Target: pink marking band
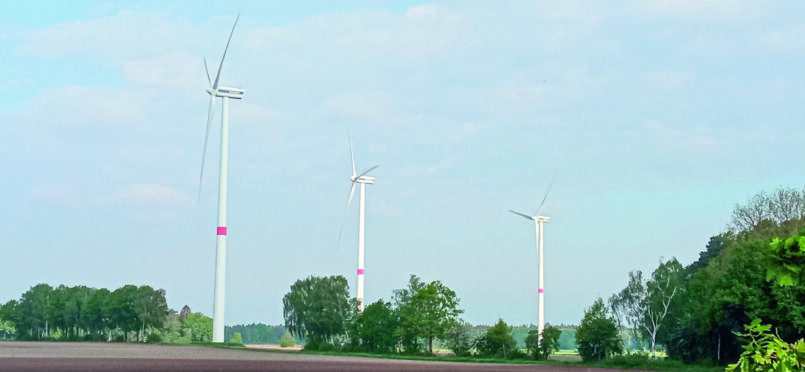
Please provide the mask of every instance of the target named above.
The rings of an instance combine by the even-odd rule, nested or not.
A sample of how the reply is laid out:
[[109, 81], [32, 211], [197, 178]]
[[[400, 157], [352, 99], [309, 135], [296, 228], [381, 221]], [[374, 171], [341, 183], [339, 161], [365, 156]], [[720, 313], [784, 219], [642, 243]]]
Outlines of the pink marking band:
[[364, 269], [358, 269], [357, 272], [358, 275], [364, 275], [365, 271]]
[[223, 226], [218, 226], [217, 229], [217, 235], [227, 235], [227, 227]]
[[544, 289], [540, 288], [538, 291], [538, 293], [543, 294], [544, 293]]

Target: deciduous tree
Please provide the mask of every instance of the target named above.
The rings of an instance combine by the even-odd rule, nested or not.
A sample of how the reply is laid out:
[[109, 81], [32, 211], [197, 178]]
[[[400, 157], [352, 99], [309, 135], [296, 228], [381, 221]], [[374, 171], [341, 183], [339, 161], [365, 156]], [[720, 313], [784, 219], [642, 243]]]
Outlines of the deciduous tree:
[[340, 276], [321, 277], [311, 276], [305, 279], [296, 281], [291, 287], [290, 292], [283, 297], [283, 312], [286, 326], [290, 332], [307, 340], [308, 344], [332, 341], [335, 336], [344, 335], [348, 326], [357, 313], [357, 302], [350, 298], [349, 290], [346, 278]]
[[580, 325], [576, 330], [576, 340], [580, 356], [586, 361], [603, 359], [623, 351], [623, 348], [614, 319], [610, 317], [602, 299], [598, 298], [590, 308], [585, 313]]

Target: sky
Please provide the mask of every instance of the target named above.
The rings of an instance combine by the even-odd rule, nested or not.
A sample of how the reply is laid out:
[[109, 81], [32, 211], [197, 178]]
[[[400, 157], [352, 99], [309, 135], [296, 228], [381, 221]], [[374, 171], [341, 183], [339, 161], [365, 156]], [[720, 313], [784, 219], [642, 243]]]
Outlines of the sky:
[[262, 1], [258, 2], [138, 1], [4, 2], [0, 4], [0, 197], [2, 227], [0, 303], [16, 298], [37, 283], [117, 288], [128, 283], [166, 289], [169, 307], [212, 314], [221, 106], [217, 108], [199, 197], [199, 176], [208, 101], [204, 57], [215, 71], [236, 14], [241, 13], [221, 74], [222, 85], [245, 88], [244, 100], [230, 103], [229, 187], [226, 324], [282, 323], [282, 297], [296, 280], [312, 275], [345, 275], [354, 294], [357, 264], [358, 206], [356, 197], [343, 220], [351, 173], [348, 137], [352, 138], [358, 171], [379, 164], [366, 191], [366, 301], [386, 300], [414, 274], [426, 281], [440, 280], [459, 295], [463, 319], [475, 324], [493, 324], [499, 317], [511, 324], [537, 323], [538, 260], [533, 223], [506, 211], [512, 209], [534, 215], [554, 176], [555, 181], [540, 214], [552, 217], [545, 227], [545, 294], [547, 323], [577, 324], [597, 296], [605, 299], [626, 286], [629, 270], [653, 271], [662, 259], [677, 258], [684, 266], [694, 262], [710, 237], [726, 230], [733, 208], [760, 191], [803, 186], [802, 120], [805, 115], [805, 26], [803, 2], [661, 0], [612, 2], [466, 1]]

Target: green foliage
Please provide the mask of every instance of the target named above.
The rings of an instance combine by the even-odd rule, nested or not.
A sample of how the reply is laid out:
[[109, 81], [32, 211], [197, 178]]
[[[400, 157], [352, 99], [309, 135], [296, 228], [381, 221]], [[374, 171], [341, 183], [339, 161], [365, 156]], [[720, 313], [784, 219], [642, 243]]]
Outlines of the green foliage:
[[643, 352], [637, 352], [635, 353], [630, 353], [621, 355], [617, 355], [613, 356], [609, 362], [613, 366], [631, 368], [643, 367], [649, 365], [650, 362], [649, 355]]
[[607, 308], [602, 299], [598, 298], [594, 303], [590, 309], [586, 310], [580, 325], [576, 330], [576, 341], [578, 345], [578, 350], [580, 355], [584, 361], [601, 360], [608, 357], [622, 352], [623, 348], [614, 319], [608, 316]]
[[303, 280], [298, 280], [291, 286], [291, 290], [283, 298], [283, 312], [286, 326], [291, 333], [306, 339], [309, 345], [311, 341], [318, 342], [323, 342], [346, 333], [348, 326], [357, 314], [357, 302], [351, 298], [346, 278], [340, 276], [321, 277], [311, 276]]
[[445, 333], [443, 340], [445, 346], [452, 352], [454, 356], [463, 357], [470, 356], [471, 354], [472, 343], [473, 339], [471, 335], [472, 327], [469, 323], [459, 321], [453, 324]]
[[419, 338], [426, 340], [428, 345], [428, 351], [432, 353], [433, 340], [436, 338], [443, 339], [448, 329], [456, 323], [459, 315], [464, 311], [458, 308], [458, 299], [453, 291], [438, 281], [434, 281], [423, 286], [416, 277], [412, 275], [409, 285], [410, 292], [399, 291], [398, 308], [400, 316], [400, 326], [396, 334], [402, 337], [404, 341]]
[[531, 359], [538, 360], [543, 360], [540, 348], [540, 335], [538, 329], [533, 329], [529, 331], [527, 336], [525, 340], [526, 348], [528, 354]]
[[281, 337], [279, 341], [279, 345], [284, 348], [289, 347], [295, 346], [296, 345], [296, 341], [293, 336], [289, 331], [286, 331]]
[[762, 325], [760, 319], [754, 319], [751, 324], [745, 326], [747, 332], [738, 334], [749, 339], [749, 343], [744, 346], [744, 350], [738, 362], [727, 367], [726, 372], [737, 370], [742, 372], [755, 371], [805, 371], [805, 340], [801, 339], [793, 344], [786, 343], [776, 335], [770, 332], [771, 325]]
[[537, 329], [530, 331], [526, 340], [527, 348], [530, 358], [537, 360], [547, 360], [551, 354], [559, 350], [559, 339], [562, 332], [560, 329], [552, 326], [548, 326], [543, 329], [541, 342], [539, 339], [539, 334]]
[[416, 311], [412, 309], [413, 303], [413, 298], [416, 293], [426, 285], [414, 274], [410, 275], [407, 288], [395, 290], [394, 295], [395, 308], [400, 313], [400, 326], [395, 330], [394, 335], [400, 338], [404, 352], [410, 354], [414, 354], [419, 352], [421, 348], [419, 341], [419, 337], [413, 320], [408, 314]]
[[784, 239], [775, 237], [764, 251], [766, 274], [766, 281], [775, 281], [782, 286], [794, 286], [799, 284], [803, 276], [803, 268], [805, 268], [805, 229], [798, 234]]
[[244, 344], [278, 344], [281, 337], [288, 331], [283, 325], [268, 325], [261, 323], [254, 323], [246, 325], [241, 325], [225, 326], [225, 339], [231, 339], [236, 332], [241, 333]]
[[152, 344], [156, 344], [160, 343], [164, 340], [163, 339], [160, 332], [156, 331], [158, 332], [153, 332], [148, 335], [146, 339], [146, 343]]
[[396, 312], [392, 308], [390, 303], [380, 300], [369, 305], [365, 308], [363, 313], [358, 316], [352, 326], [352, 330], [350, 334], [352, 346], [357, 350], [372, 352], [380, 352], [384, 353], [394, 351], [397, 346], [397, 339], [394, 335], [394, 331], [399, 327], [399, 318]]
[[212, 341], [212, 337], [213, 319], [201, 313], [197, 312], [195, 313], [191, 313], [186, 316], [183, 323], [183, 328], [182, 332], [190, 338], [191, 342], [198, 342], [200, 343]]
[[511, 334], [512, 328], [505, 323], [501, 318], [498, 322], [487, 330], [486, 334], [479, 338], [475, 342], [475, 348], [479, 356], [501, 358], [507, 359], [511, 357], [515, 350], [519, 350]]
[[230, 339], [229, 343], [238, 344], [243, 344], [243, 340], [240, 332], [235, 332], [233, 337]]
[[18, 304], [16, 300], [11, 300], [0, 306], [0, 336], [4, 339], [10, 338], [17, 333], [16, 330], [17, 319], [18, 309], [17, 311]]

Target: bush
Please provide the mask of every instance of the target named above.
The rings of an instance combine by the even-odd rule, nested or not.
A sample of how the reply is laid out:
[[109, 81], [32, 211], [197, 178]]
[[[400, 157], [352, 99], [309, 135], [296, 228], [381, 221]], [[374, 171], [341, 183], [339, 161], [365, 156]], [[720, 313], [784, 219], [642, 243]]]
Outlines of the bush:
[[580, 326], [576, 330], [576, 341], [578, 345], [578, 352], [584, 361], [601, 360], [613, 355], [621, 353], [623, 349], [622, 343], [614, 319], [608, 316], [607, 308], [604, 304], [602, 299], [598, 298], [594, 303], [590, 309], [586, 310]]
[[243, 342], [242, 337], [240, 332], [235, 332], [232, 338], [229, 342], [229, 343], [238, 344], [243, 344]]
[[148, 335], [146, 339], [146, 343], [153, 344], [157, 344], [162, 342], [163, 340], [161, 334], [157, 332], [153, 332]]
[[610, 362], [606, 364], [621, 367], [636, 367], [643, 366], [649, 363], [649, 355], [645, 353], [637, 352], [638, 353], [633, 353], [613, 356]]
[[[279, 343], [281, 347], [286, 348], [284, 347], [289, 347], [297, 345], [296, 344], [296, 342], [293, 336], [290, 332], [286, 331], [280, 339]], [[305, 348], [308, 349], [308, 345], [306, 345]], [[237, 336], [240, 333], [236, 333]]]

